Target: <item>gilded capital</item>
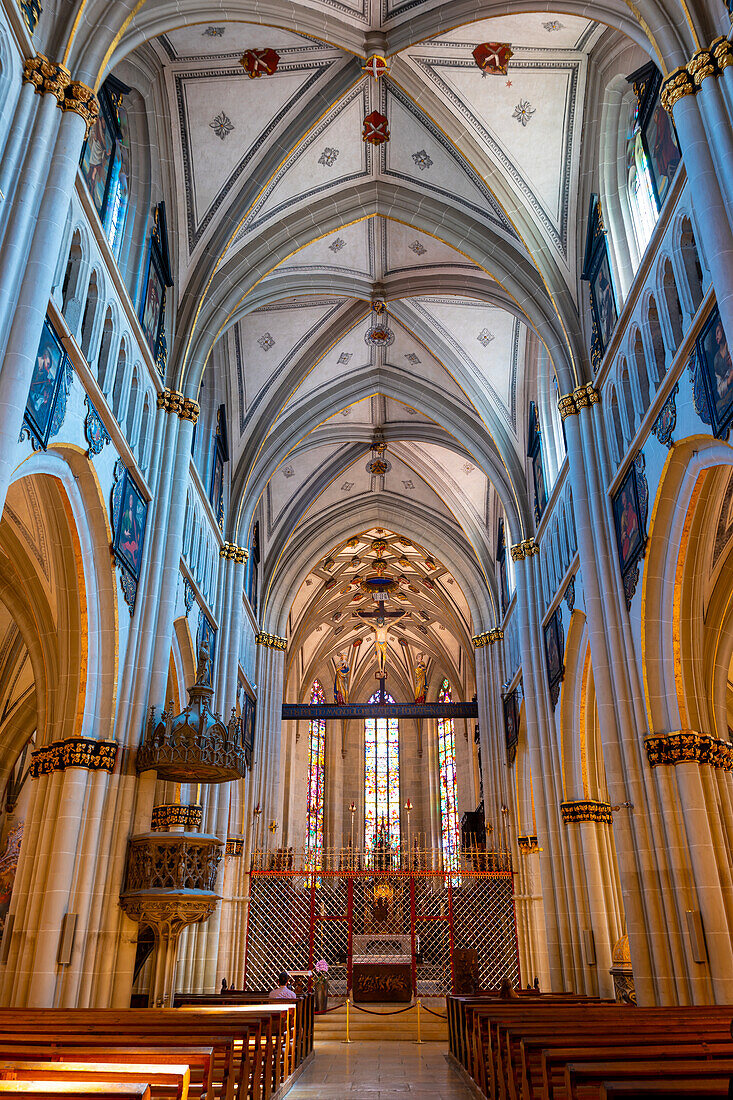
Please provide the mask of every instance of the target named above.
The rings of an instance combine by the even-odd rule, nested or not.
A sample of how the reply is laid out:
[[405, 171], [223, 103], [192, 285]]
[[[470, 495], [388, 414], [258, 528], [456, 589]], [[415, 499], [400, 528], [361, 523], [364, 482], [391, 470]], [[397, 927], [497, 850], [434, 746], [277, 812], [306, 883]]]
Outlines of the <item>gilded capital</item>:
[[158, 394], [157, 401], [157, 407], [167, 412], [179, 414], [184, 400], [183, 393], [169, 389], [165, 389]]
[[188, 398], [183, 398], [178, 414], [181, 419], [193, 422], [195, 424], [199, 416], [200, 410], [200, 406], [195, 400]]
[[660, 94], [660, 101], [665, 110], [671, 115], [676, 104], [679, 100], [686, 96], [695, 94], [696, 86], [686, 67], [674, 69], [662, 83]]
[[574, 390], [572, 395], [577, 411], [581, 408], [590, 406], [592, 404], [599, 403], [600, 397], [592, 383], [587, 383], [586, 385], [578, 387]]
[[534, 538], [535, 537], [530, 537], [519, 544], [523, 550], [523, 557], [530, 557], [539, 554], [539, 547]]
[[644, 742], [648, 761], [651, 767], [666, 765], [673, 766], [686, 763], [696, 763], [727, 771], [733, 770], [733, 743], [690, 730], [682, 730], [663, 734], [654, 734], [645, 738]]
[[239, 546], [236, 544], [225, 541], [220, 550], [221, 557], [235, 562], [241, 564], [247, 561], [249, 551], [244, 547]]
[[721, 36], [713, 40], [710, 47], [710, 52], [720, 72], [733, 63], [733, 46], [727, 37]]
[[256, 634], [255, 639], [256, 644], [279, 650], [285, 650], [287, 647], [287, 639], [262, 631]]
[[99, 102], [93, 90], [82, 82], [71, 81], [66, 89], [65, 96], [62, 106], [63, 111], [72, 111], [80, 115], [85, 121], [87, 134], [99, 115]]
[[522, 854], [529, 854], [539, 852], [540, 848], [538, 843], [538, 839], [536, 835], [521, 835], [523, 836], [518, 836], [517, 841], [519, 849]]
[[700, 86], [703, 80], [716, 74], [716, 68], [713, 58], [709, 49], [703, 49], [696, 52], [689, 61], [686, 67], [689, 74], [692, 78], [696, 87]]
[[27, 59], [24, 64], [23, 75], [23, 80], [33, 84], [38, 94], [51, 94], [55, 96], [59, 105], [63, 105], [66, 92], [71, 80], [69, 70], [60, 63], [52, 62], [44, 55], [40, 53], [33, 58]]
[[525, 555], [524, 542], [510, 546], [511, 559], [516, 562], [524, 559]]
[[488, 640], [490, 644], [503, 640], [504, 634], [503, 630], [500, 628], [494, 628], [488, 632]]
[[482, 648], [489, 644], [491, 640], [490, 636], [492, 632], [488, 631], [473, 636], [472, 641], [474, 648], [477, 649]]
[[592, 800], [575, 800], [561, 803], [561, 812], [565, 823], [576, 823], [590, 821], [611, 824], [612, 820], [612, 810], [610, 804]]
[[575, 398], [573, 394], [567, 394], [558, 398], [558, 407], [561, 418], [563, 421], [569, 417], [577, 414], [578, 410], [576, 406]]

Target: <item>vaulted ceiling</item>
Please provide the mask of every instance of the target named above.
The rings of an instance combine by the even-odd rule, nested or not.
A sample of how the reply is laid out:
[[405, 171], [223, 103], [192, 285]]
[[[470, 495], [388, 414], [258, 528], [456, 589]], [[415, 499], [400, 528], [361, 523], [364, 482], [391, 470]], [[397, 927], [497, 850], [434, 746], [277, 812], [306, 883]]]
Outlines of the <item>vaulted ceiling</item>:
[[[531, 535], [534, 523], [526, 476], [527, 401], [537, 397], [539, 350], [544, 343], [543, 369], [556, 372], [562, 392], [584, 380], [585, 361], [579, 313], [579, 257], [586, 198], [579, 199], [585, 102], [591, 54], [620, 34], [578, 15], [536, 12], [450, 22], [435, 4], [392, 0], [313, 1], [286, 20], [229, 21], [216, 5], [157, 24], [145, 5], [122, 36], [120, 74], [155, 104], [152, 141], [163, 154], [163, 184], [168, 198], [178, 302], [170, 382], [194, 395], [208, 369], [228, 394], [232, 463], [230, 537], [245, 542], [254, 517], [260, 517], [266, 591], [275, 592], [285, 556], [296, 557], [289, 599], [329, 546], [309, 546], [322, 537], [332, 544], [380, 516], [391, 531], [402, 512], [406, 536], [428, 530], [427, 553], [453, 540], [460, 551], [472, 620], [483, 601], [482, 627], [496, 620], [493, 571], [494, 537], [488, 522], [494, 490], [506, 512], [512, 539]], [[483, 74], [472, 53], [481, 42], [507, 42], [513, 51], [506, 73]], [[251, 80], [240, 63], [245, 51], [267, 49], [279, 55], [276, 71]], [[366, 469], [375, 432], [388, 442], [387, 471], [376, 479]], [[386, 117], [390, 140], [375, 145], [364, 140], [365, 117], [374, 111]], [[407, 28], [431, 11], [437, 13], [432, 34], [409, 34]], [[387, 72], [376, 79], [365, 68], [372, 55], [387, 55]]]

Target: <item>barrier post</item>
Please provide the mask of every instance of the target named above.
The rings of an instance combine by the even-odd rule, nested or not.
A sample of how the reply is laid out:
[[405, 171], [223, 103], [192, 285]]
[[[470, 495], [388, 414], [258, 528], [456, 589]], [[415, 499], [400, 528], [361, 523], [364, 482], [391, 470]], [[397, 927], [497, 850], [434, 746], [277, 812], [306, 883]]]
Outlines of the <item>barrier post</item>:
[[346, 1036], [345, 1043], [349, 1044], [351, 1043], [350, 1034], [350, 996], [347, 990], [346, 1003]]
[[420, 1016], [421, 1005], [420, 998], [417, 998], [417, 1043], [420, 1044], [422, 1043], [421, 1034], [421, 1014]]

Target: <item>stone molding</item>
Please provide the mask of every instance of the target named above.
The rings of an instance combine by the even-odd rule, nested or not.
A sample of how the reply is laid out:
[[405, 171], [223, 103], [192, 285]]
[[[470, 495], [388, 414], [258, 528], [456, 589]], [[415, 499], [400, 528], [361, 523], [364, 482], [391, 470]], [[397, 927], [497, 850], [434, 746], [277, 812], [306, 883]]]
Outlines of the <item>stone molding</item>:
[[493, 628], [490, 630], [473, 636], [472, 641], [475, 649], [482, 648], [486, 646], [502, 640], [504, 636], [503, 628]]
[[234, 561], [240, 564], [244, 563], [248, 560], [249, 552], [247, 548], [225, 541], [220, 550], [220, 557]]
[[121, 895], [120, 906], [130, 920], [149, 925], [157, 935], [164, 928], [177, 935], [186, 925], [205, 922], [214, 912], [219, 895], [201, 895], [182, 893], [164, 897], [140, 895]]
[[256, 644], [279, 650], [285, 650], [287, 647], [287, 639], [262, 631], [256, 633], [255, 640]]
[[522, 854], [526, 855], [539, 852], [540, 848], [538, 843], [538, 839], [536, 835], [520, 835], [517, 839], [519, 849]]
[[175, 827], [181, 827], [188, 832], [200, 830], [203, 816], [203, 807], [199, 805], [163, 804], [154, 807], [152, 814], [151, 827], [153, 831], [166, 832]]
[[612, 810], [610, 804], [592, 800], [575, 800], [561, 803], [561, 811], [565, 824], [589, 821], [611, 824], [612, 820]]
[[647, 736], [644, 742], [648, 761], [651, 767], [689, 763], [703, 764], [727, 771], [733, 770], [733, 743], [689, 730], [683, 730], [664, 734]]
[[558, 407], [562, 420], [579, 413], [580, 409], [600, 402], [600, 395], [592, 383], [587, 383], [586, 385], [578, 387], [570, 393], [560, 397], [558, 401]]
[[539, 554], [539, 546], [533, 537], [523, 541], [510, 547], [511, 559], [516, 562], [528, 557]]
[[195, 424], [201, 411], [198, 403], [192, 399], [186, 397], [179, 391], [166, 388], [157, 395], [157, 407], [167, 412], [176, 414], [183, 420], [189, 420]]
[[99, 741], [88, 738], [71, 738], [53, 743], [33, 751], [29, 773], [32, 779], [42, 775], [71, 768], [82, 768], [87, 770], [113, 772], [117, 756], [118, 746], [117, 742]]
[[688, 95], [695, 95], [704, 80], [710, 76], [719, 77], [725, 68], [733, 64], [733, 47], [727, 37], [719, 36], [712, 41], [709, 47], [696, 51], [687, 64], [672, 71], [661, 84], [660, 101], [667, 112], [671, 115], [677, 102]]

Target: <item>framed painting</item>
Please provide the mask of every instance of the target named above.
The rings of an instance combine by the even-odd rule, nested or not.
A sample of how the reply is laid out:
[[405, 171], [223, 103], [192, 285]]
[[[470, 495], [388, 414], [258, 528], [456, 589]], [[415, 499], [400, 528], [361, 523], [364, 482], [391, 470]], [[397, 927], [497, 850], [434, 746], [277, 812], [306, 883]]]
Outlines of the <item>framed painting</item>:
[[519, 726], [519, 721], [517, 689], [504, 696], [503, 702], [505, 733], [505, 740], [508, 763], [511, 767], [515, 763], [518, 742]]
[[632, 464], [613, 499], [613, 510], [620, 567], [623, 575], [637, 561], [643, 549], [644, 537], [638, 498], [635, 470]]
[[167, 351], [164, 331], [166, 291], [173, 283], [171, 272], [167, 238], [167, 227], [164, 202], [160, 202], [155, 209], [153, 228], [151, 236], [139, 312], [140, 321], [145, 337], [161, 376], [165, 374]]
[[60, 427], [65, 415], [67, 397], [72, 375], [71, 367], [60, 341], [50, 323], [46, 317], [41, 335], [30, 385], [24, 417], [24, 429], [35, 448], [45, 449], [49, 439]]
[[254, 701], [245, 691], [242, 702], [242, 742], [245, 754], [245, 760], [248, 767], [251, 767], [254, 744], [254, 737], [256, 705]]
[[590, 278], [590, 295], [595, 320], [598, 327], [604, 351], [612, 336], [617, 320], [617, 313], [607, 250], [604, 246], [597, 265]]
[[646, 533], [646, 525], [648, 506], [648, 486], [645, 473], [645, 461], [643, 452], [639, 452], [626, 473], [619, 487], [613, 497], [612, 504], [619, 562], [627, 604], [630, 607], [639, 577], [638, 563], [645, 553], [647, 540]]
[[627, 78], [635, 93], [637, 104], [637, 122], [643, 150], [649, 171], [656, 208], [660, 211], [680, 163], [681, 156], [676, 134], [671, 117], [661, 105], [659, 96], [662, 82], [662, 74], [653, 62], [648, 62]]
[[135, 578], [139, 578], [142, 560], [147, 511], [147, 505], [128, 471], [125, 470], [119, 513], [115, 528], [114, 550], [116, 555]]
[[594, 194], [591, 198], [587, 224], [585, 252], [581, 279], [589, 283], [589, 299], [591, 310], [591, 358], [594, 370], [597, 370], [616, 326], [618, 314], [608, 252], [606, 234], [599, 197]]
[[138, 581], [140, 576], [145, 537], [148, 505], [135, 482], [122, 462], [118, 460], [115, 467], [112, 495], [112, 553], [120, 568], [120, 582], [132, 616], [134, 610]]
[[558, 608], [544, 628], [544, 641], [547, 673], [552, 703], [556, 704], [559, 694], [559, 686], [564, 676], [564, 639], [562, 625], [561, 613]]
[[702, 379], [707, 397], [711, 423], [715, 435], [721, 435], [728, 427], [733, 417], [733, 362], [729, 345], [717, 305], [716, 305], [696, 342], [697, 372]]

